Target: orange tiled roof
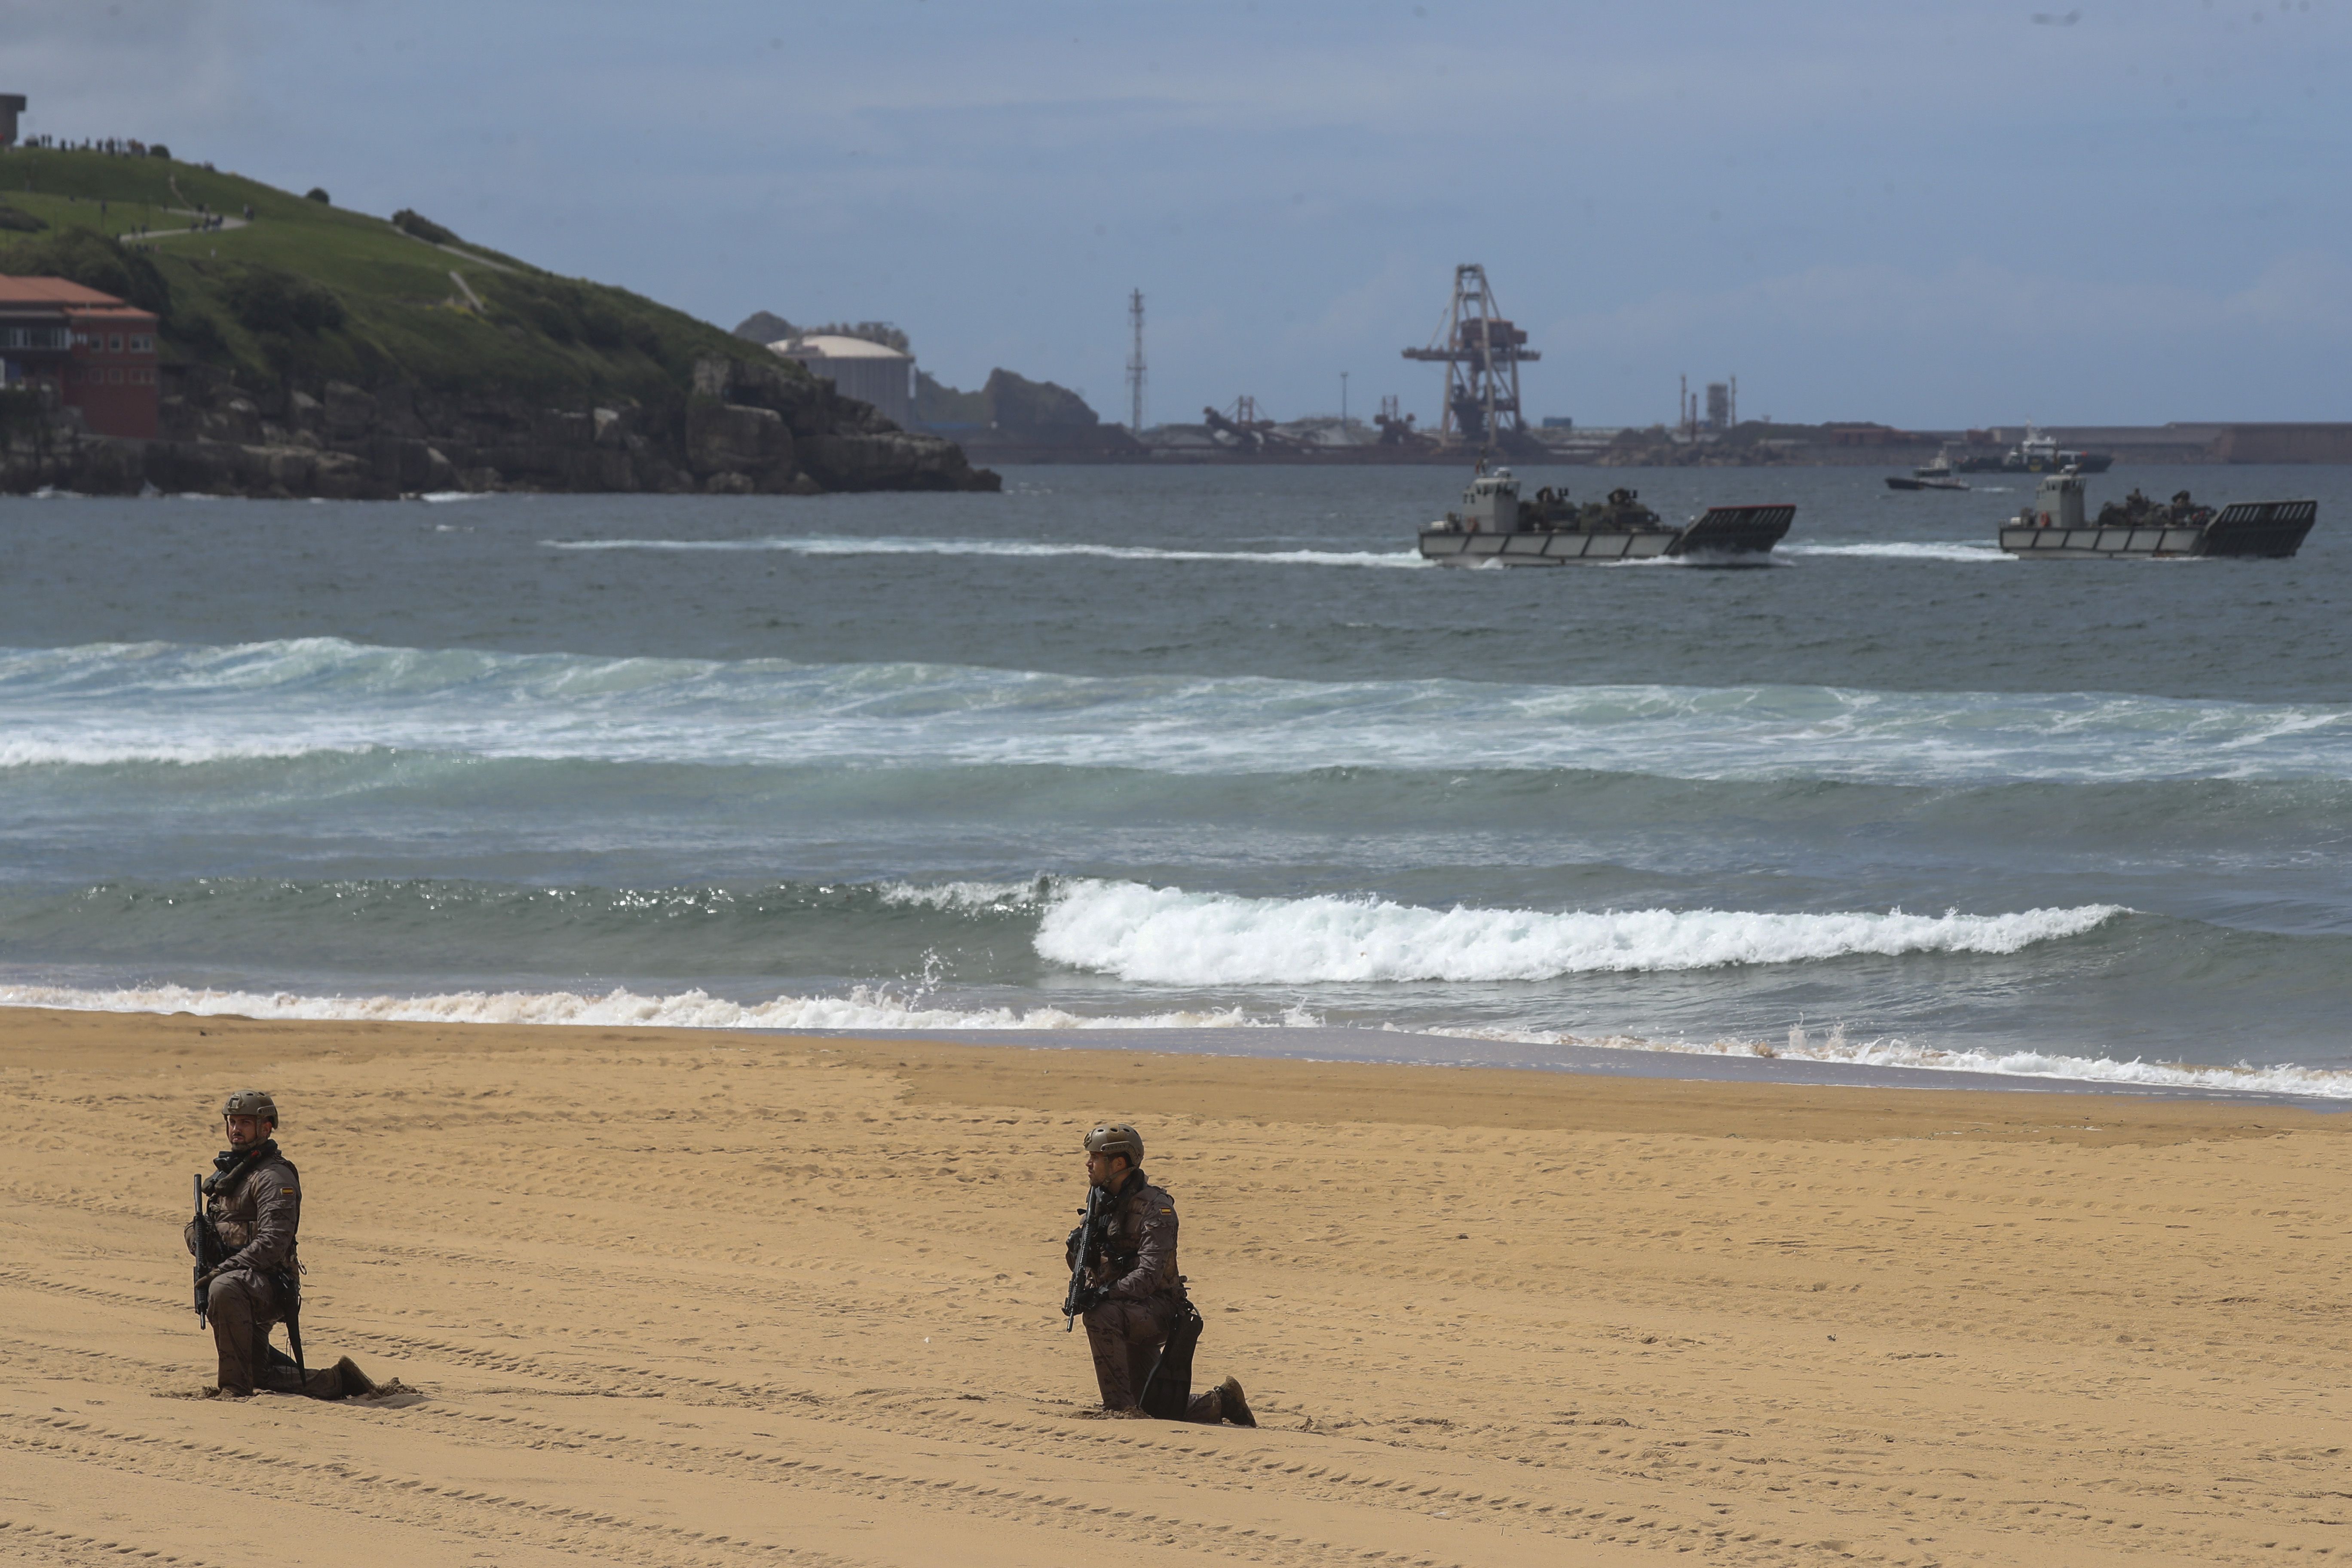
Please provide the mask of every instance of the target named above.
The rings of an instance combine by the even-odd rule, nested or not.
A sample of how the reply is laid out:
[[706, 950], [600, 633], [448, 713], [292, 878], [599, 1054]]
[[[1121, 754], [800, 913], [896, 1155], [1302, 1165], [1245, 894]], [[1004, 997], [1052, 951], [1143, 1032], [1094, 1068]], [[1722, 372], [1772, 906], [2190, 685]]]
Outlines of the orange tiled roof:
[[0, 274], [0, 305], [37, 303], [88, 307], [135, 309], [118, 298], [57, 277], [12, 277]]

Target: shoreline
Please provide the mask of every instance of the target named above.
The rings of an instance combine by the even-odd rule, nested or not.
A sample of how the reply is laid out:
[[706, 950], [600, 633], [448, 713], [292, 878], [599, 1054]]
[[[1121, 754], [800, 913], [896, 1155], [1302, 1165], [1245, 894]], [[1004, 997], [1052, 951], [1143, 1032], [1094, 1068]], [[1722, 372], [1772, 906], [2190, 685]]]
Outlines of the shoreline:
[[[1521, 1054], [1538, 1047], [1517, 1042], [1465, 1035], [1330, 1026], [1271, 1028], [1026, 1029], [751, 1029], [740, 1032], [782, 1037], [923, 1041], [967, 1046], [1054, 1050], [1119, 1051], [1258, 1060], [1538, 1073], [1730, 1084], [1954, 1092], [2084, 1094], [2299, 1108], [2325, 1113], [2352, 1112], [2352, 1099], [2252, 1089], [2158, 1083], [1850, 1061], [1649, 1045], [1548, 1044], [1539, 1048], [1558, 1059], [1533, 1060]], [[1452, 1051], [1484, 1046], [1495, 1059], [1463, 1060], [1409, 1054], [1416, 1043]], [[1221, 1050], [1237, 1037], [1299, 1040], [1298, 1048], [1276, 1051]], [[1354, 1048], [1328, 1056], [1319, 1047], [1341, 1045]], [[2192, 1066], [2179, 1070], [2223, 1072]]]
[[[1318, 1060], [1729, 1082], [1864, 1088], [2137, 1096], [2352, 1110], [2352, 1071], [2282, 1063], [2258, 1067], [1910, 1047], [1901, 1040], [1846, 1045], [1834, 1034], [1804, 1047], [1723, 1040], [1700, 1045], [1615, 1036], [1528, 1039], [1524, 1032], [1248, 1021], [1094, 1023], [1047, 1008], [982, 1026], [944, 1021], [892, 1024], [770, 1023], [765, 1016], [780, 1010], [808, 1016], [879, 1011], [887, 999], [790, 998], [749, 1005], [699, 996], [585, 995], [572, 993], [447, 993], [358, 997], [163, 986], [113, 990], [0, 984], [0, 1016], [16, 1009], [133, 1016], [226, 1018], [313, 1024], [415, 1024], [477, 1029], [515, 1027], [680, 1029], [691, 1034], [950, 1041], [969, 1046], [1144, 1051], [1281, 1060]], [[2019, 1058], [2073, 1066], [2072, 1073], [1979, 1066]], [[2297, 1077], [2323, 1080], [2326, 1089], [2301, 1090]], [[142, 996], [149, 1005], [108, 1005]]]

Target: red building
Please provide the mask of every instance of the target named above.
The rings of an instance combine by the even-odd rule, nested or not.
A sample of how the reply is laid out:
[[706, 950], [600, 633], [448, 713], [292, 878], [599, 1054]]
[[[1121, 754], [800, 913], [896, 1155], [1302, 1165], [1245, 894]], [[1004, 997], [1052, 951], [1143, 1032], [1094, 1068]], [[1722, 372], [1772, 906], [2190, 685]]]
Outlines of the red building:
[[62, 404], [80, 410], [88, 428], [100, 435], [152, 439], [158, 434], [157, 317], [116, 298], [58, 278], [0, 277], [0, 355], [8, 386], [48, 384]]

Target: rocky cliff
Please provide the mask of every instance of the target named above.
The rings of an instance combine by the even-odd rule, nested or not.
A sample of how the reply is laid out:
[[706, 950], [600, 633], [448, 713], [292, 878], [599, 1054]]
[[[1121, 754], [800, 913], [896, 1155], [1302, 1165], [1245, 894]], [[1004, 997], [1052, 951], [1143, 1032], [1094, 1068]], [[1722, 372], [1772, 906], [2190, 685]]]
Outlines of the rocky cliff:
[[387, 498], [428, 491], [497, 490], [810, 494], [834, 490], [999, 489], [997, 475], [973, 468], [952, 442], [901, 430], [870, 408], [791, 368], [709, 356], [696, 361], [684, 395], [651, 401], [623, 397], [572, 407], [510, 393], [449, 394], [395, 381], [367, 389], [346, 382], [251, 386], [208, 366], [189, 366], [168, 377], [160, 440], [145, 443], [89, 435], [71, 410], [19, 408], [0, 451], [0, 488], [21, 493], [46, 486], [88, 493], [136, 493], [143, 489], [268, 497]]

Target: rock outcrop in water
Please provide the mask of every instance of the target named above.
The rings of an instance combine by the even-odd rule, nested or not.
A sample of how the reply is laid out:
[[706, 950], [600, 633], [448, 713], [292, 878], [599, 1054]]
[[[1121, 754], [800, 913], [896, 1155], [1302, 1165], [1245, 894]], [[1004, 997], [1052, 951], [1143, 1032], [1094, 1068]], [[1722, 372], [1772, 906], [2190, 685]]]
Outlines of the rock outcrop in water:
[[687, 395], [658, 405], [625, 397], [571, 408], [513, 394], [449, 395], [398, 382], [371, 389], [331, 379], [314, 387], [249, 387], [207, 366], [186, 367], [163, 398], [163, 439], [146, 442], [89, 435], [71, 410], [40, 408], [26, 394], [13, 398], [0, 455], [0, 489], [21, 493], [46, 487], [93, 494], [161, 491], [373, 500], [442, 489], [805, 494], [834, 490], [999, 489], [997, 475], [973, 468], [952, 442], [901, 430], [870, 407], [788, 368], [709, 356], [696, 362]]

